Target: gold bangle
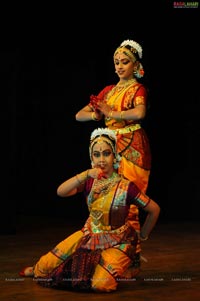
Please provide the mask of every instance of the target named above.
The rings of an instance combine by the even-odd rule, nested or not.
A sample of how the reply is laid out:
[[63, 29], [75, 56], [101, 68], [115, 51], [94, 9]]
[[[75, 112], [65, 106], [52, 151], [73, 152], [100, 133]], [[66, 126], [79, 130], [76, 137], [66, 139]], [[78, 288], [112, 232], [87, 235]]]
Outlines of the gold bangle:
[[113, 110], [111, 109], [108, 114], [108, 117], [111, 118], [112, 118], [113, 112]]
[[75, 176], [80, 185], [84, 183], [88, 177], [88, 174], [89, 170], [83, 172], [79, 174], [78, 174]]
[[123, 120], [125, 118], [123, 118], [125, 111], [121, 111], [120, 114], [120, 119]]
[[96, 115], [94, 111], [91, 113], [91, 117], [93, 119], [91, 120], [98, 121], [98, 118], [97, 120]]

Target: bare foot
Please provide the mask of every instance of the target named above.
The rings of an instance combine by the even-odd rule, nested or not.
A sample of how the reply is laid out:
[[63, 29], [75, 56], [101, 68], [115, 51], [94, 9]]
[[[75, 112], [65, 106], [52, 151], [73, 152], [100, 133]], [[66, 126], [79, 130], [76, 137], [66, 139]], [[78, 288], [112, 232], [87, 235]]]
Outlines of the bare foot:
[[20, 271], [19, 274], [20, 276], [25, 277], [33, 277], [34, 276], [33, 267], [26, 267]]

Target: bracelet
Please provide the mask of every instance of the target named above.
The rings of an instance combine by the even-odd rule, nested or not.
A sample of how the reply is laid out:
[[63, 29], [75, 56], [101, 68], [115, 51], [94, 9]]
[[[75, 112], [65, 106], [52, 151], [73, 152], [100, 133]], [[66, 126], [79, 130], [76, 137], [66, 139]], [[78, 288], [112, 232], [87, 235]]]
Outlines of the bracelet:
[[78, 174], [75, 176], [77, 180], [80, 185], [83, 184], [84, 180], [85, 182], [88, 177], [89, 170], [88, 170], [83, 172], [79, 174]]
[[125, 118], [123, 118], [125, 111], [121, 111], [120, 114], [120, 119], [123, 120]]
[[139, 238], [141, 241], [145, 241], [148, 240], [148, 236], [144, 237], [143, 237], [140, 233]]
[[91, 113], [91, 117], [93, 119], [91, 120], [98, 121], [98, 118], [97, 120], [96, 115], [94, 111]]
[[113, 112], [113, 110], [111, 109], [108, 114], [108, 117], [111, 118], [112, 118]]

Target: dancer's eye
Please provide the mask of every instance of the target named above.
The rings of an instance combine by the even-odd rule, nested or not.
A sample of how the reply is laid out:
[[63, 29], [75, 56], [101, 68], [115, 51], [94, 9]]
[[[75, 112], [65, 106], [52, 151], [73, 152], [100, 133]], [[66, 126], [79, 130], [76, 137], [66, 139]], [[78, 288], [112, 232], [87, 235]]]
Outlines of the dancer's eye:
[[103, 154], [105, 157], [106, 157], [110, 156], [111, 152], [110, 150], [106, 150], [108, 151], [104, 151]]

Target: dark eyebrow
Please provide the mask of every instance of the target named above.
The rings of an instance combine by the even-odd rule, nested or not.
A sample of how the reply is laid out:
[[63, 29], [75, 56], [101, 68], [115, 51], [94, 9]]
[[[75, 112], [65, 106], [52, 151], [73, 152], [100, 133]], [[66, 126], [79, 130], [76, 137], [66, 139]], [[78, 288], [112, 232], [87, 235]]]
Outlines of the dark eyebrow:
[[120, 59], [115, 59], [114, 62], [116, 62], [123, 61], [121, 62], [126, 61], [131, 61], [130, 58], [124, 58], [122, 59], [118, 60]]
[[102, 153], [105, 152], [109, 151], [112, 152], [112, 150], [110, 149], [106, 149], [102, 151], [95, 150], [94, 149], [93, 154], [94, 152], [98, 152], [100, 153], [103, 152]]

